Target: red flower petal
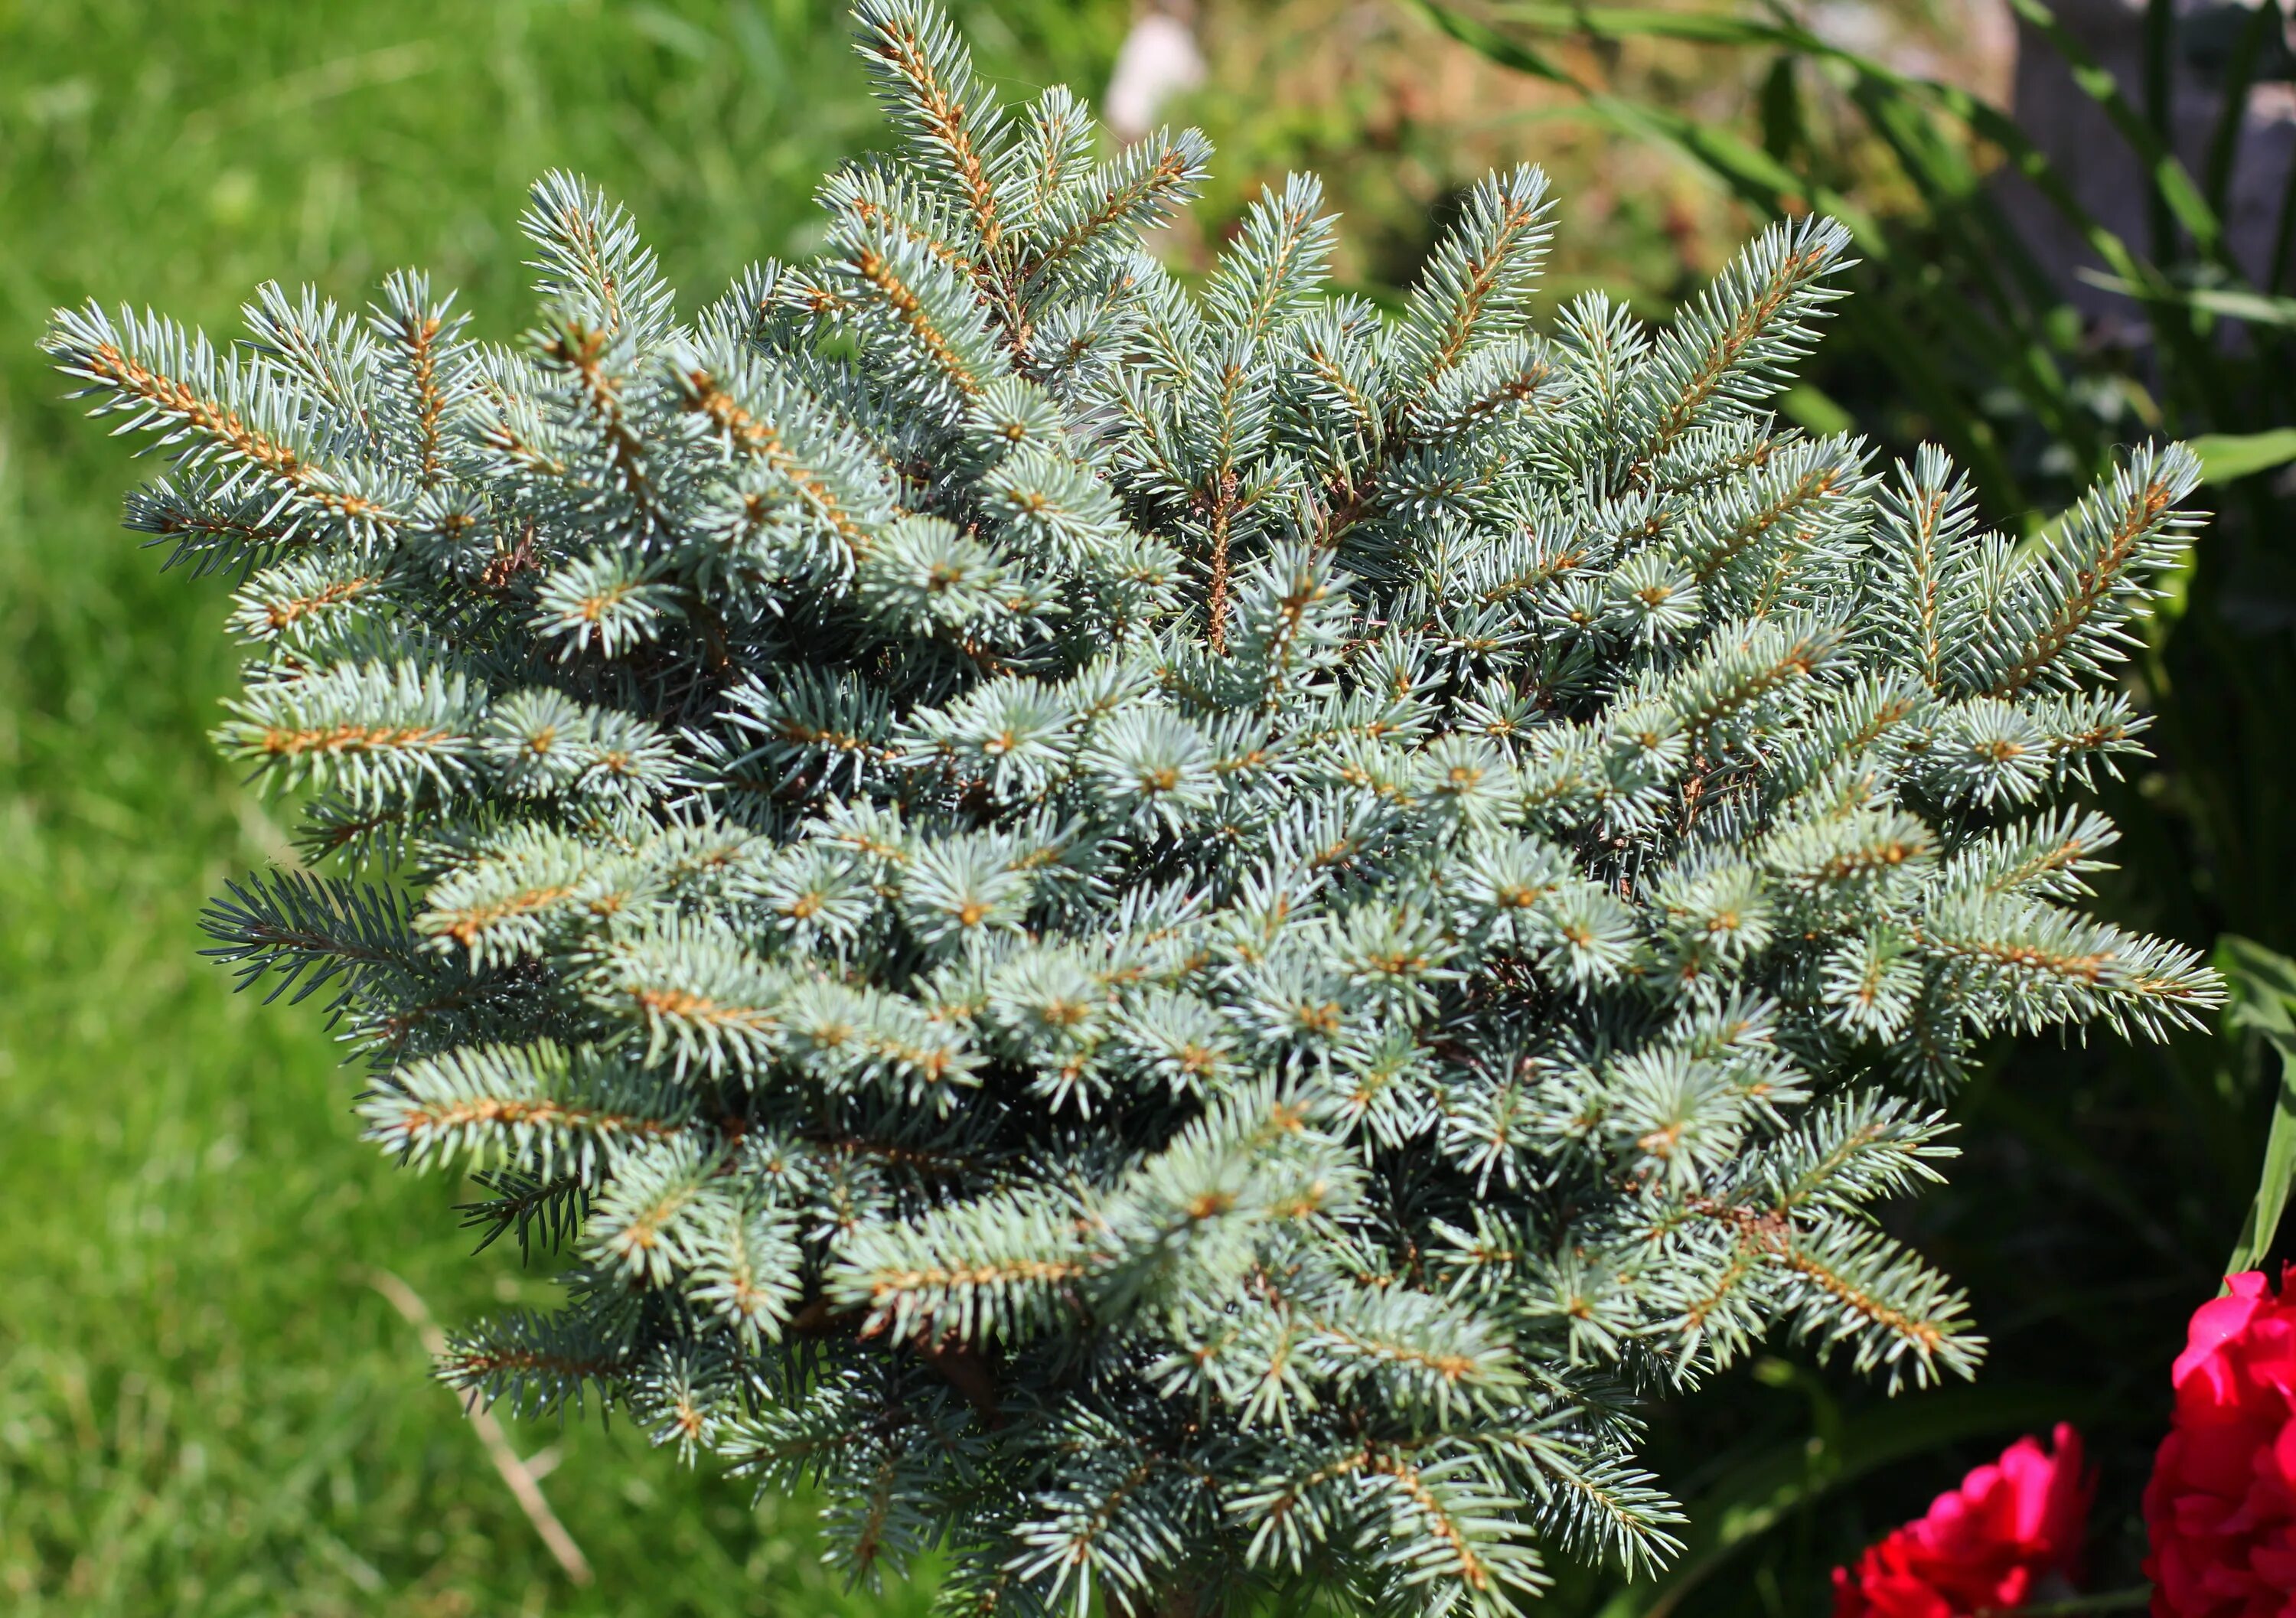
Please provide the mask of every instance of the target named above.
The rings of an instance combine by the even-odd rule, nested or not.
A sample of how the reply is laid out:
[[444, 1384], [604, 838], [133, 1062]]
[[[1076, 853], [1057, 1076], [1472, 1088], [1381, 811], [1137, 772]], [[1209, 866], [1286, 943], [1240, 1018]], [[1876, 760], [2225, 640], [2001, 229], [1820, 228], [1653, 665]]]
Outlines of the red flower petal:
[[2159, 1449], [2143, 1505], [2152, 1548], [2144, 1570], [2154, 1584], [2153, 1618], [2285, 1618], [2296, 1610], [2296, 1302], [2288, 1285], [2296, 1271], [2292, 1266], [2276, 1295], [2260, 1271], [2229, 1277], [2229, 1294], [2201, 1305], [2189, 1324], [2187, 1346], [2171, 1368], [2177, 1396], [2173, 1427]]
[[2076, 1573], [2094, 1484], [2083, 1475], [2080, 1439], [2071, 1426], [2060, 1425], [2046, 1453], [2033, 1437], [2021, 1438], [1995, 1462], [1972, 1469], [1956, 1490], [1939, 1496], [1923, 1517], [1893, 1532], [1864, 1553], [1856, 1565], [1834, 1572], [1835, 1618], [1965, 1618], [1981, 1612], [2007, 1612], [2027, 1604], [2038, 1583], [2053, 1575], [2069, 1579]]

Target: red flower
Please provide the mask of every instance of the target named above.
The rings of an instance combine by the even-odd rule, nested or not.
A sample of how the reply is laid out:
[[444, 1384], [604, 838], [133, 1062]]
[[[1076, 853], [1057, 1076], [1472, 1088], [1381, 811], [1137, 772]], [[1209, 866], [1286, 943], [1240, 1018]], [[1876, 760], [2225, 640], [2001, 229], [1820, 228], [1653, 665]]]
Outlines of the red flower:
[[2070, 1425], [2057, 1425], [2049, 1454], [2030, 1436], [2017, 1441], [1997, 1461], [1970, 1471], [1958, 1490], [1938, 1496], [1924, 1516], [1895, 1531], [1866, 1551], [1854, 1568], [1835, 1568], [1835, 1618], [1959, 1618], [2021, 1607], [2053, 1576], [2070, 1581], [2078, 1565], [2094, 1484], [2083, 1475], [2080, 1437]]
[[2174, 1362], [2175, 1415], [2143, 1499], [2152, 1552], [2144, 1570], [2155, 1585], [2151, 1611], [2159, 1618], [2268, 1618], [2296, 1614], [2296, 1299], [2291, 1296], [2292, 1265], [2284, 1274], [2280, 1296], [2267, 1294], [2264, 1274], [2255, 1270], [2229, 1277], [2230, 1294], [2204, 1303], [2191, 1319], [2187, 1349]]

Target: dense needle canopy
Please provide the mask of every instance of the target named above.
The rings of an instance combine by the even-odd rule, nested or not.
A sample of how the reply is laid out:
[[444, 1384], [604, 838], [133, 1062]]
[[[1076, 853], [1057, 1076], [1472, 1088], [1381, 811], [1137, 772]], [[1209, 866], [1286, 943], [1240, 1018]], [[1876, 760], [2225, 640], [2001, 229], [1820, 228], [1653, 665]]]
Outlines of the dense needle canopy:
[[1985, 533], [1942, 456], [1885, 470], [1860, 441], [1785, 429], [1765, 407], [1812, 342], [1848, 238], [1820, 219], [1775, 226], [1662, 333], [1596, 294], [1531, 321], [1551, 208], [1535, 168], [1485, 181], [1395, 315], [1323, 287], [1331, 229], [1310, 177], [1267, 194], [1204, 285], [1185, 287], [1140, 246], [1203, 173], [1201, 138], [1160, 134], [1111, 156], [1066, 90], [1004, 111], [939, 13], [913, 0], [864, 0], [859, 37], [903, 144], [827, 182], [827, 245], [806, 266], [762, 265], [689, 320], [619, 209], [562, 175], [532, 195], [542, 324], [515, 348], [481, 344], [418, 275], [394, 275], [366, 317], [266, 287], [227, 353], [154, 316], [60, 313], [49, 346], [105, 412], [160, 434], [175, 464], [129, 513], [194, 572], [232, 574], [248, 675], [220, 743], [301, 801], [305, 870], [249, 879], [212, 908], [218, 954], [301, 998], [324, 987], [372, 1077], [362, 1107], [374, 1139], [409, 1162], [476, 1169], [487, 1230], [567, 1249], [564, 1309], [474, 1326], [447, 1357], [449, 1380], [543, 1408], [588, 1396], [625, 1404], [659, 1439], [826, 1491], [834, 1553], [865, 1574], [947, 1546], [950, 1610], [1016, 1614], [1103, 1594], [1117, 1612], [1213, 1612], [1274, 1587], [1324, 1587], [1365, 1613], [1515, 1611], [1554, 1556], [1662, 1559], [1677, 1513], [1635, 1459], [1632, 1409], [1782, 1334], [1899, 1384], [1972, 1372], [1981, 1350], [1957, 1293], [1870, 1217], [1948, 1156], [1938, 1108], [1987, 1031], [2095, 1023], [2148, 1036], [2218, 1000], [2217, 981], [2184, 950], [2087, 919], [2078, 906], [2113, 829], [2061, 795], [2136, 750], [2143, 720], [2105, 678], [2186, 533], [2191, 455], [2144, 448], [2036, 544]]

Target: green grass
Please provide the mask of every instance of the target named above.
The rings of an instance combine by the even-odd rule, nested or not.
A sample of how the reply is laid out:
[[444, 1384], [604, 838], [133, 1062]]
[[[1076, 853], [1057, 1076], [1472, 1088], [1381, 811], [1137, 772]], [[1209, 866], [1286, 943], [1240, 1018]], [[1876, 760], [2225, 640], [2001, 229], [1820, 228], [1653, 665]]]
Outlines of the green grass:
[[[225, 587], [168, 577], [118, 528], [119, 497], [137, 469], [69, 403], [33, 349], [51, 307], [90, 296], [152, 305], [227, 334], [237, 302], [266, 276], [358, 303], [389, 267], [419, 263], [463, 293], [488, 335], [513, 335], [527, 309], [514, 221], [529, 179], [554, 164], [581, 168], [633, 206], [675, 278], [699, 299], [753, 258], [806, 247], [812, 188], [826, 163], [877, 138], [837, 6], [822, 0], [670, 5], [428, 0], [326, 8], [267, 1], [0, 0], [0, 1606], [13, 1614], [798, 1614], [920, 1611], [924, 1588], [849, 1597], [817, 1563], [808, 1507], [680, 1467], [621, 1424], [512, 1428], [521, 1452], [558, 1451], [544, 1489], [598, 1574], [584, 1590], [560, 1573], [372, 1272], [389, 1268], [448, 1323], [541, 1285], [502, 1250], [471, 1261], [452, 1181], [404, 1174], [357, 1140], [349, 1073], [314, 1011], [241, 998], [196, 957], [198, 905], [225, 880], [279, 853], [281, 834], [205, 742], [236, 661], [220, 629]], [[991, 67], [1021, 78], [1103, 75], [1123, 7], [1046, 4], [958, 9]]]

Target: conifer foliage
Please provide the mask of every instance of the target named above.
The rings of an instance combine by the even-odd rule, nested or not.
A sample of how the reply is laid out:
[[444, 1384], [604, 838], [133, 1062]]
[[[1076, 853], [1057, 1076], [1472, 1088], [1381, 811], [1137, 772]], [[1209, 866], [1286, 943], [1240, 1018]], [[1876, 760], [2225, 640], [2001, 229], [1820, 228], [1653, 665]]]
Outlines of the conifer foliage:
[[763, 264], [688, 320], [623, 213], [568, 176], [538, 184], [527, 218], [545, 313], [521, 345], [484, 344], [419, 275], [394, 275], [366, 317], [266, 287], [228, 351], [152, 315], [62, 312], [49, 346], [121, 430], [147, 429], [174, 460], [128, 514], [193, 572], [229, 574], [249, 664], [219, 743], [299, 802], [309, 870], [251, 877], [212, 907], [217, 956], [299, 999], [322, 992], [373, 1075], [361, 1105], [373, 1138], [407, 1163], [475, 1170], [482, 1231], [562, 1251], [565, 1307], [473, 1326], [441, 1367], [449, 1382], [537, 1409], [595, 1399], [772, 1485], [816, 1481], [837, 1556], [866, 1577], [947, 1547], [952, 1612], [1214, 1613], [1271, 1589], [1326, 1589], [1366, 1613], [1518, 1611], [1554, 1556], [1662, 1560], [1678, 1515], [1635, 1459], [1635, 1409], [1783, 1334], [1901, 1384], [1972, 1371], [1983, 1347], [1950, 1283], [1877, 1228], [1870, 1211], [1950, 1156], [1938, 1108], [1986, 1032], [2092, 1023], [2152, 1036], [2218, 1000], [2218, 981], [2185, 950], [2089, 920], [2078, 906], [2113, 829], [2062, 796], [2137, 751], [2143, 719], [2104, 680], [2188, 533], [2189, 453], [2144, 448], [2036, 546], [1985, 532], [1941, 456], [1884, 470], [1859, 441], [1786, 430], [1765, 407], [1816, 338], [1847, 238], [1823, 220], [1775, 226], [1665, 332], [1598, 295], [1530, 321], [1551, 209], [1536, 168], [1485, 181], [1395, 315], [1324, 288], [1332, 227], [1308, 177], [1267, 194], [1203, 285], [1185, 286], [1141, 248], [1204, 172], [1201, 136], [1161, 134], [1111, 157], [1066, 90], [1007, 112], [922, 0], [862, 0], [859, 41], [904, 144], [826, 183], [827, 244], [809, 265]]

